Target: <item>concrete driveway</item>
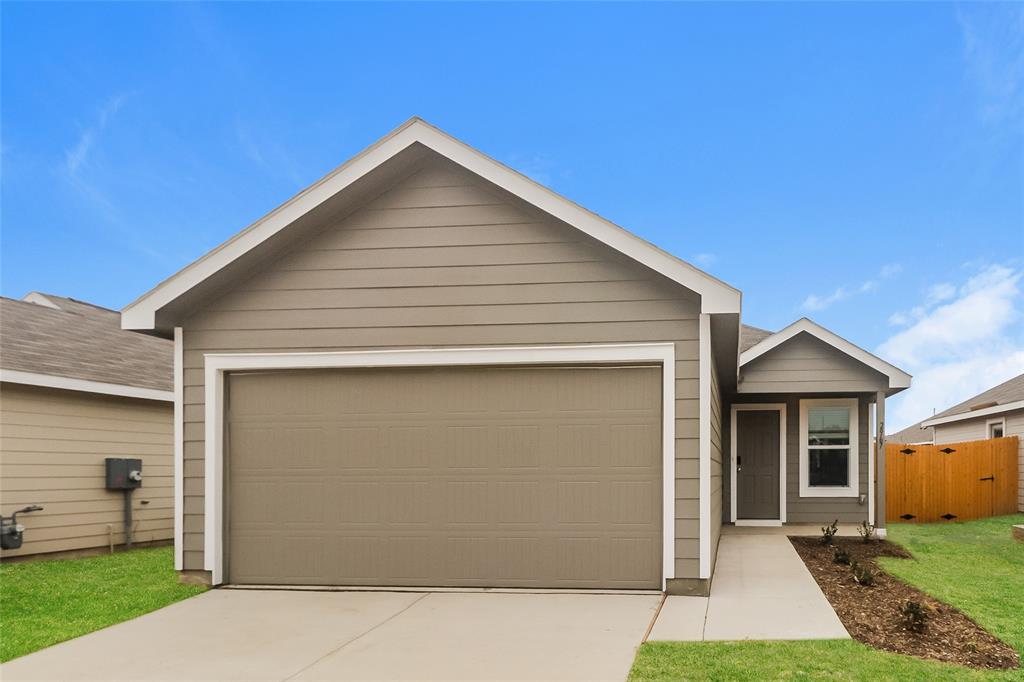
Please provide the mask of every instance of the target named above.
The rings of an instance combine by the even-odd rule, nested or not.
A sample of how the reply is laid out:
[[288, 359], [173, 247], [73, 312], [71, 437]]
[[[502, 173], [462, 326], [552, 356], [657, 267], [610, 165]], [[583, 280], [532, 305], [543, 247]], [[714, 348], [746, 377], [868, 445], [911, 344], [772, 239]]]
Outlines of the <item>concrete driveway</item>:
[[463, 593], [258, 591], [221, 589], [211, 591], [133, 620], [52, 647], [0, 666], [0, 677], [6, 682], [17, 680], [442, 680], [621, 680], [626, 677], [637, 649], [662, 599], [656, 594]]

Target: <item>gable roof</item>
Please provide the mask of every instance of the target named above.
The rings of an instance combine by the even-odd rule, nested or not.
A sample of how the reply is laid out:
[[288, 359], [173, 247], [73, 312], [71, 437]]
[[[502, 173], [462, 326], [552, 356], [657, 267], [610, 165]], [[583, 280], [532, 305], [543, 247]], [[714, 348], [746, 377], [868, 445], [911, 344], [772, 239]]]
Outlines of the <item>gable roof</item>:
[[934, 442], [934, 429], [930, 427], [926, 428], [922, 426], [923, 422], [919, 422], [886, 437], [887, 442], [906, 444], [921, 444]]
[[121, 329], [119, 312], [73, 299], [34, 292], [21, 301], [0, 296], [0, 381], [158, 400], [173, 401], [173, 342]]
[[334, 197], [374, 173], [388, 162], [416, 146], [431, 150], [532, 205], [700, 295], [702, 312], [739, 314], [741, 302], [740, 291], [550, 190], [465, 144], [415, 116], [406, 123], [221, 245], [172, 276], [122, 310], [122, 326], [126, 329], [150, 330], [158, 328], [157, 312], [202, 284]]
[[742, 324], [740, 334], [740, 353], [744, 352], [774, 334], [774, 332], [748, 325]]
[[1018, 409], [1024, 409], [1024, 374], [1021, 374], [931, 417], [922, 423], [926, 426], [931, 426], [969, 419], [998, 414]]
[[806, 333], [831, 346], [869, 367], [888, 377], [890, 389], [904, 389], [910, 387], [911, 375], [870, 353], [805, 317], [798, 320], [777, 333], [768, 336], [740, 353], [740, 367], [751, 362], [802, 333]]

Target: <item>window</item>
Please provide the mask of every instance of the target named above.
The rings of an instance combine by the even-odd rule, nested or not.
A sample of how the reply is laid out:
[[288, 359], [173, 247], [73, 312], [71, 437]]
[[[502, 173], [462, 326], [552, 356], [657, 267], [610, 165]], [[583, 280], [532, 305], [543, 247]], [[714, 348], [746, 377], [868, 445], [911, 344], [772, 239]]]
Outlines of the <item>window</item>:
[[858, 399], [817, 399], [800, 401], [800, 497], [854, 497], [859, 494], [858, 475]]
[[988, 421], [987, 424], [988, 438], [1000, 438], [1004, 437], [1005, 429], [1005, 423], [1003, 419], [999, 419]]

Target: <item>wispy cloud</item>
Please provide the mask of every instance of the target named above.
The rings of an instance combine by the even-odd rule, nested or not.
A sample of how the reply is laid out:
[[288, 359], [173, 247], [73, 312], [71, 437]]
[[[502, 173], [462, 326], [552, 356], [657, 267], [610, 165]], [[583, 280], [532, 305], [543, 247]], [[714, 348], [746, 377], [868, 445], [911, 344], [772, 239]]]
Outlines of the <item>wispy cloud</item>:
[[894, 398], [890, 415], [890, 433], [968, 398], [1021, 372], [1024, 367], [1024, 336], [1019, 325], [1023, 313], [1020, 286], [1024, 272], [1005, 265], [990, 265], [977, 270], [959, 288], [945, 282], [929, 289], [911, 326], [896, 333], [879, 346], [878, 351], [881, 356], [912, 373], [914, 377], [912, 388]]
[[708, 253], [699, 253], [694, 255], [692, 259], [694, 263], [700, 267], [705, 269], [709, 268], [718, 261], [718, 257], [716, 254]]
[[1024, 116], [1024, 5], [1009, 3], [978, 3], [958, 8], [955, 14], [961, 30], [966, 72], [976, 90], [982, 121], [992, 125], [999, 125], [1008, 122], [1018, 125]]
[[841, 301], [849, 299], [855, 296], [875, 291], [881, 286], [881, 281], [895, 276], [902, 272], [902, 266], [897, 263], [891, 263], [883, 266], [875, 277], [864, 281], [856, 285], [847, 285], [839, 286], [830, 293], [822, 295], [814, 294], [808, 295], [800, 306], [803, 310], [814, 312], [824, 310]]
[[96, 119], [92, 124], [83, 130], [76, 143], [71, 147], [65, 150], [65, 168], [70, 176], [76, 176], [81, 168], [85, 163], [99, 136], [106, 128], [110, 121], [122, 107], [129, 93], [120, 93], [111, 97], [101, 106]]
[[236, 139], [242, 152], [247, 159], [264, 170], [268, 174], [274, 177], [282, 177], [286, 179], [297, 188], [306, 185], [309, 180], [284, 145], [268, 136], [262, 134], [253, 126], [236, 117], [234, 125]]

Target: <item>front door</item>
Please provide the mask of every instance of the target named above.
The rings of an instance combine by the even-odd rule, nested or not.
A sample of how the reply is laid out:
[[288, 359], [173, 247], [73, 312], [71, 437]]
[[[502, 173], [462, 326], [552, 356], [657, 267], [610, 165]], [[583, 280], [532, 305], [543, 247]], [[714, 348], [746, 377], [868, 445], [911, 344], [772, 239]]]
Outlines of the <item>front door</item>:
[[737, 518], [743, 520], [780, 519], [780, 413], [775, 410], [738, 410], [736, 416]]

